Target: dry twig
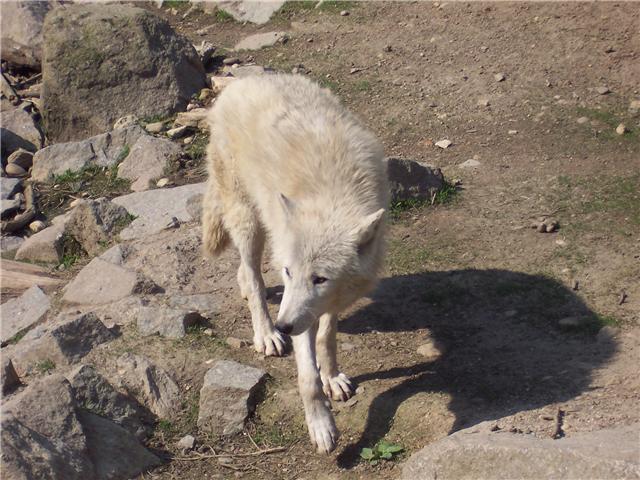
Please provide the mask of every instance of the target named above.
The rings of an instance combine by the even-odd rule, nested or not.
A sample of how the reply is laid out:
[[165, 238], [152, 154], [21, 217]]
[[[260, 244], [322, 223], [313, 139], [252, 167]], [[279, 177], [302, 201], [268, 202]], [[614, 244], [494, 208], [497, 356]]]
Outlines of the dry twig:
[[200, 455], [196, 457], [173, 457], [172, 460], [188, 461], [201, 460], [213, 458], [228, 457], [230, 458], [235, 457], [250, 457], [264, 455], [286, 451], [286, 447], [275, 447], [273, 448], [259, 450], [254, 452], [246, 453], [239, 453], [235, 454], [229, 453], [225, 453], [206, 455]]

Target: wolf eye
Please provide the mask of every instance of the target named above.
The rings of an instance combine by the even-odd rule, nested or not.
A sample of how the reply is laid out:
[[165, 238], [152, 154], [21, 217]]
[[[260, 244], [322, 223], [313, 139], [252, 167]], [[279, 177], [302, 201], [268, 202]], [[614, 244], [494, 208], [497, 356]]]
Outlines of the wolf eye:
[[291, 278], [291, 275], [289, 269], [286, 267], [284, 267], [284, 271], [287, 277], [290, 278]]
[[327, 278], [323, 277], [317, 277], [317, 276], [313, 278], [313, 283], [316, 285], [322, 284], [326, 282], [327, 280]]

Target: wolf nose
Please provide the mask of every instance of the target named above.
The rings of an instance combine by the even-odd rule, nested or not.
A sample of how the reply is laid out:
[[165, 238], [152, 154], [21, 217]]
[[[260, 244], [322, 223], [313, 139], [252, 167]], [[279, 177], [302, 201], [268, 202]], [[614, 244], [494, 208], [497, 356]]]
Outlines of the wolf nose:
[[293, 329], [293, 325], [291, 324], [276, 324], [276, 329], [281, 333], [286, 335], [290, 334]]

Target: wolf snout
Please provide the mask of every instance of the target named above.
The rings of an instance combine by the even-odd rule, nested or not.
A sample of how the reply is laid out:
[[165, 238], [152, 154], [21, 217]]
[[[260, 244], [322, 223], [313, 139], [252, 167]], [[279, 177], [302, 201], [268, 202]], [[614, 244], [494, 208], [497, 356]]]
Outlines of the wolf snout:
[[283, 334], [288, 335], [292, 332], [293, 328], [293, 324], [283, 323], [276, 323], [275, 326], [278, 331]]

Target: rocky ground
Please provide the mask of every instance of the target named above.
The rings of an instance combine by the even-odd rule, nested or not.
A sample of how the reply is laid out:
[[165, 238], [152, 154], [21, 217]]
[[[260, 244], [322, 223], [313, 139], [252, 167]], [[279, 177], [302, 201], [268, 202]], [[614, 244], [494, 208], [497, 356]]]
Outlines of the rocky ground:
[[[2, 408], [3, 470], [19, 478], [504, 478], [545, 476], [639, 478], [640, 244], [640, 14], [633, 3], [412, 3], [294, 2], [246, 11], [167, 1], [126, 7], [63, 6], [55, 9], [45, 3], [2, 5]], [[332, 90], [384, 141], [394, 195], [386, 271], [377, 291], [344, 313], [339, 328], [339, 362], [359, 387], [355, 398], [332, 405], [342, 435], [337, 451], [326, 458], [311, 453], [297, 389], [293, 356], [263, 358], [252, 350], [249, 312], [236, 287], [237, 254], [230, 250], [215, 261], [202, 257], [199, 222], [207, 131], [203, 114], [226, 84], [241, 76], [271, 71], [306, 74]], [[281, 292], [279, 275], [266, 260], [263, 268], [273, 315]], [[24, 32], [6, 26], [7, 8], [22, 8]]]

